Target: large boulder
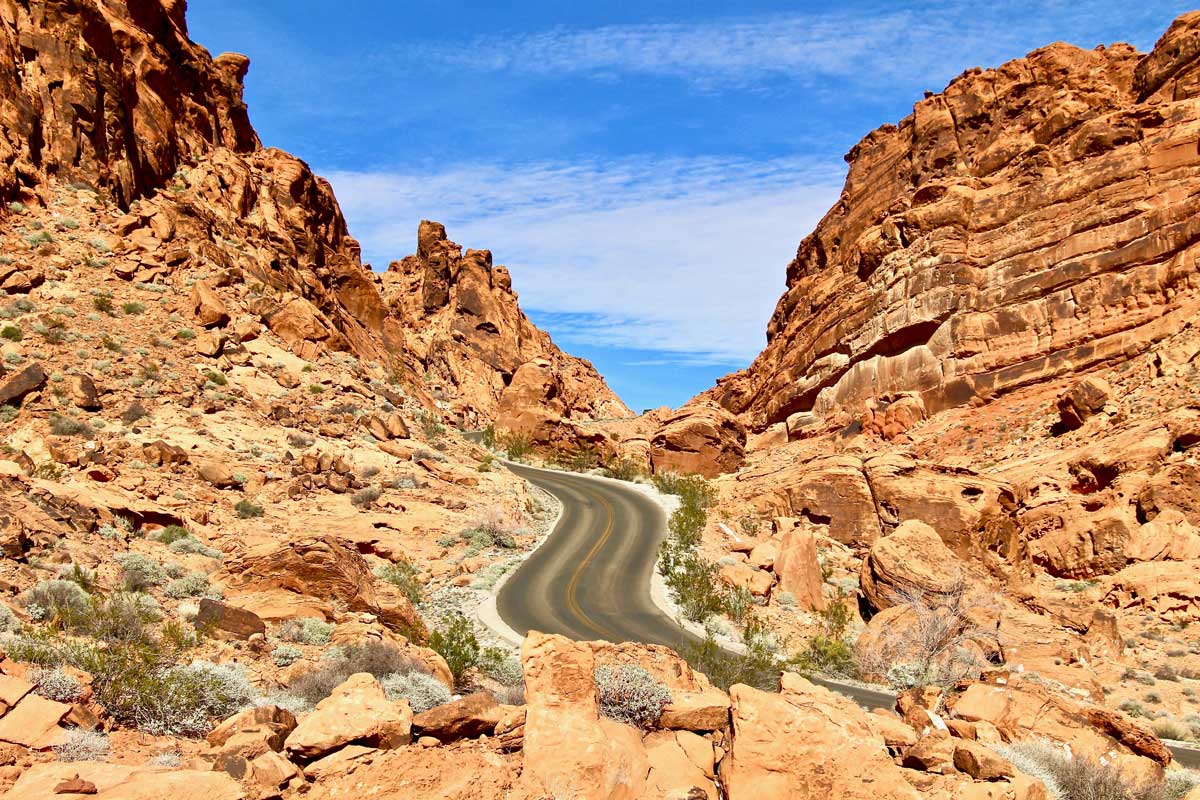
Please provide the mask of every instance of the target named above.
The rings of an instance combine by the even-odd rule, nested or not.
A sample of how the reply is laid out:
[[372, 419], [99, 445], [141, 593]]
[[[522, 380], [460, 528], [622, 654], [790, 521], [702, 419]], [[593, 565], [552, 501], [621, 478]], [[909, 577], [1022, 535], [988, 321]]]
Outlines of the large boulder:
[[327, 755], [351, 743], [356, 743], [387, 750], [411, 742], [412, 711], [407, 700], [391, 701], [375, 678], [368, 673], [359, 673], [350, 677], [302, 719], [286, 738], [284, 748], [294, 760], [311, 761]]
[[655, 472], [674, 472], [684, 474], [699, 474], [709, 478], [736, 470], [744, 458], [746, 439], [745, 429], [739, 420], [723, 408], [711, 402], [693, 401], [665, 420], [650, 440], [651, 462]]
[[885, 740], [871, 729], [866, 713], [849, 699], [786, 672], [779, 695], [740, 685], [732, 686], [732, 736], [728, 754], [719, 767], [728, 800], [758, 800], [778, 797], [793, 800], [843, 798], [847, 800], [917, 800], [919, 794], [905, 781], [901, 769], [888, 757]]
[[324, 606], [339, 601], [346, 609], [374, 614], [385, 624], [409, 637], [423, 639], [425, 627], [409, 601], [390, 585], [377, 581], [368, 565], [349, 542], [329, 535], [299, 538], [280, 543], [266, 542], [249, 548], [239, 557], [229, 562], [218, 574], [219, 583], [234, 592], [288, 593], [311, 599]]
[[483, 734], [491, 734], [504, 717], [509, 707], [499, 705], [494, 697], [489, 692], [478, 692], [457, 700], [434, 707], [413, 717], [413, 728], [417, 736], [431, 736], [444, 743], [466, 738], [476, 738]]
[[823, 593], [824, 580], [816, 549], [816, 538], [811, 530], [796, 526], [783, 533], [778, 554], [774, 560], [774, 570], [779, 579], [778, 591], [791, 593], [800, 608], [810, 611], [821, 611], [827, 606]]
[[600, 716], [598, 695], [594, 677], [596, 659], [587, 643], [577, 643], [560, 636], [531, 632], [523, 643], [522, 656], [527, 702], [524, 736], [524, 765], [520, 785], [524, 797], [567, 796], [582, 800], [637, 800], [644, 795], [649, 764], [638, 730]]
[[860, 579], [864, 594], [873, 607], [881, 610], [897, 603], [904, 594], [913, 592], [929, 595], [950, 593], [963, 579], [963, 564], [950, 550], [931, 527], [917, 520], [906, 520], [891, 534], [878, 540], [872, 547], [862, 565]]

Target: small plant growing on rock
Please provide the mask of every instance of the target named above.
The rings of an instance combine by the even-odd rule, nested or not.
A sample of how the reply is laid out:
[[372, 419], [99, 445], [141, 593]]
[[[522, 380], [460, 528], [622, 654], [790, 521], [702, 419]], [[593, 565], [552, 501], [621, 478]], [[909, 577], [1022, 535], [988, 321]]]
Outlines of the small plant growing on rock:
[[279, 637], [287, 641], [311, 645], [325, 645], [331, 641], [335, 625], [316, 618], [305, 617], [288, 620], [281, 627], [279, 631]]
[[93, 761], [102, 761], [106, 759], [110, 751], [110, 743], [107, 735], [101, 732], [78, 729], [72, 729], [67, 733], [64, 742], [54, 747], [54, 751], [59, 761], [68, 762]]
[[263, 508], [253, 503], [247, 499], [241, 499], [235, 506], [235, 510], [239, 518], [246, 519], [261, 517], [266, 513]]
[[282, 667], [286, 667], [291, 665], [302, 658], [303, 654], [298, 648], [290, 645], [281, 645], [272, 650], [271, 656], [276, 666]]
[[375, 570], [375, 576], [397, 587], [412, 604], [420, 602], [421, 596], [420, 581], [416, 570], [408, 561], [400, 561], [389, 564], [382, 565]]
[[451, 695], [449, 689], [433, 676], [417, 671], [405, 673], [394, 673], [384, 676], [380, 682], [388, 698], [394, 701], [402, 699], [408, 700], [414, 714], [418, 714], [451, 701]]
[[83, 696], [84, 690], [79, 681], [59, 667], [53, 668], [36, 668], [30, 672], [29, 678], [38, 694], [48, 699], [65, 703], [73, 703]]
[[641, 666], [627, 664], [616, 666], [601, 666], [596, 668], [594, 676], [599, 696], [601, 713], [606, 717], [640, 728], [649, 728], [656, 724], [664, 709], [672, 700], [670, 691]]

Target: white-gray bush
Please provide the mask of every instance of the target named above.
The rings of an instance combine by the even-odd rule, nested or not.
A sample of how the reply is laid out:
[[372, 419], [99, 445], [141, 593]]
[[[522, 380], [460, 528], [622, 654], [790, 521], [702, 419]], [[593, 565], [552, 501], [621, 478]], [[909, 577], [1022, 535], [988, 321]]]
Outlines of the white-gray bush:
[[68, 732], [64, 741], [53, 749], [59, 761], [69, 762], [86, 761], [101, 761], [108, 756], [110, 749], [109, 739], [104, 733], [79, 729], [73, 729]]
[[134, 553], [126, 553], [117, 556], [116, 561], [122, 569], [125, 586], [132, 591], [143, 591], [148, 588], [163, 585], [169, 577], [160, 563], [155, 560], [143, 555]]
[[635, 665], [597, 666], [594, 675], [599, 695], [601, 713], [612, 719], [642, 728], [649, 727], [657, 722], [664, 707], [672, 701], [669, 689], [657, 681], [645, 668]]
[[283, 640], [310, 645], [321, 645], [328, 644], [331, 640], [335, 625], [317, 618], [305, 617], [288, 620], [279, 628], [279, 635]]
[[169, 598], [178, 599], [189, 597], [198, 597], [207, 595], [211, 589], [207, 576], [201, 572], [192, 572], [185, 576], [174, 580], [166, 585], [164, 592]]
[[34, 684], [37, 693], [48, 699], [64, 703], [72, 703], [78, 700], [84, 693], [83, 687], [78, 680], [61, 669], [62, 668], [35, 668], [30, 674], [30, 682]]
[[22, 625], [12, 610], [6, 605], [0, 603], [0, 633], [7, 632], [20, 632]]
[[65, 616], [78, 615], [86, 610], [90, 596], [76, 582], [65, 580], [50, 580], [38, 584], [21, 596], [21, 601], [30, 615], [36, 620], [48, 619], [53, 616]]
[[302, 658], [303, 654], [299, 649], [291, 645], [280, 645], [272, 650], [271, 656], [276, 666], [283, 667], [290, 666]]
[[198, 554], [209, 558], [220, 559], [223, 555], [222, 551], [206, 546], [194, 537], [189, 535], [174, 541], [169, 545], [169, 549], [173, 552], [183, 554]]
[[202, 736], [210, 730], [214, 719], [224, 719], [255, 702], [258, 695], [242, 668], [233, 664], [219, 664], [198, 660], [189, 664], [171, 667], [155, 677], [153, 685], [144, 687], [134, 699], [130, 712], [138, 728], [154, 735]]
[[380, 682], [388, 698], [394, 701], [403, 698], [408, 700], [414, 714], [420, 713], [451, 701], [451, 694], [447, 687], [431, 675], [415, 671], [408, 673], [394, 673], [383, 677]]

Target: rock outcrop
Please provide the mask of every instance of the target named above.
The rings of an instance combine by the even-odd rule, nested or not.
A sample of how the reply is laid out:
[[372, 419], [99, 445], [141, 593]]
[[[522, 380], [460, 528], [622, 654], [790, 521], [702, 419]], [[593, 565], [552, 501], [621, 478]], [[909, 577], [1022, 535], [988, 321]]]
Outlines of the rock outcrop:
[[1200, 158], [1194, 144], [1200, 121], [1194, 40], [1200, 15], [1182, 15], [1145, 57], [1126, 44], [1087, 50], [1056, 43], [994, 69], [969, 71], [916, 104], [910, 117], [869, 134], [845, 156], [850, 166], [842, 197], [801, 245], [787, 269], [787, 288], [767, 328], [768, 346], [747, 370], [720, 381], [710, 395], [758, 430], [798, 415], [859, 408], [906, 392], [917, 396], [929, 413], [1098, 365], [1122, 361], [1178, 330], [1194, 312], [1200, 285], [1195, 259], [1200, 232], [1195, 188], [1200, 181]]

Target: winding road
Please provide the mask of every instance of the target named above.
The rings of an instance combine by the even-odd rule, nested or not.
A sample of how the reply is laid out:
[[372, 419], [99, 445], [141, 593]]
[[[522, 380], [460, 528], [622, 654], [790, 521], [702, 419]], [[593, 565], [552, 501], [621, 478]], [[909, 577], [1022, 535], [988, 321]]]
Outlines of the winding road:
[[[559, 498], [564, 510], [552, 534], [510, 577], [497, 595], [497, 610], [501, 618], [521, 636], [532, 630], [559, 634], [578, 640], [632, 641], [678, 648], [682, 643], [699, 641], [651, 601], [651, 579], [659, 544], [666, 531], [664, 511], [653, 500], [616, 482], [506, 462], [512, 472]], [[813, 680], [847, 696], [865, 708], [895, 708], [894, 694], [824, 679]], [[1178, 764], [1189, 767], [1200, 767], [1200, 750], [1168, 744]]]

